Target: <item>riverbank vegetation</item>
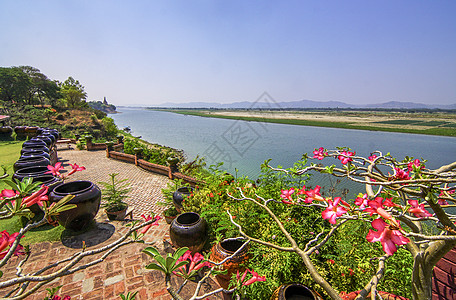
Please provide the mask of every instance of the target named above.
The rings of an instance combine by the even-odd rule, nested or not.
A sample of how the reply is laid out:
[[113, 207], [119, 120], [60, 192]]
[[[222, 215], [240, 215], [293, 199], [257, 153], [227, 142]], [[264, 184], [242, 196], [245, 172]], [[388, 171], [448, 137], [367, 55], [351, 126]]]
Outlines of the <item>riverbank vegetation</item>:
[[296, 125], [338, 128], [362, 130], [395, 132], [430, 135], [449, 136], [456, 137], [456, 111], [452, 110], [447, 111], [439, 110], [365, 110], [328, 109], [290, 110], [246, 110], [242, 109], [236, 110], [212, 109], [162, 109], [152, 108], [155, 110], [163, 110], [175, 113], [205, 117], [231, 119], [238, 120]]

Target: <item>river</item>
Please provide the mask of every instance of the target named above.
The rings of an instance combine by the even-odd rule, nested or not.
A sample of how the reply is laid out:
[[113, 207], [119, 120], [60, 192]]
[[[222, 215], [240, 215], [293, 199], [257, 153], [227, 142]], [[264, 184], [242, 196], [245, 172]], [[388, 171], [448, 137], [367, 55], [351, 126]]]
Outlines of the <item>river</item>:
[[[194, 159], [197, 155], [204, 156], [208, 164], [214, 164], [224, 161], [223, 168], [230, 172], [256, 179], [260, 172], [260, 165], [267, 159], [271, 159], [271, 165], [276, 166], [290, 167], [306, 153], [311, 154], [314, 148], [322, 147], [333, 149], [338, 146], [351, 147], [358, 155], [368, 156], [373, 150], [379, 150], [385, 153], [389, 152], [401, 161], [405, 156], [427, 159], [426, 167], [435, 168], [453, 162], [456, 158], [456, 138], [399, 133], [394, 133], [317, 127], [241, 121], [224, 119], [189, 116], [167, 112], [121, 107], [118, 114], [109, 115], [115, 122], [119, 128], [130, 127], [133, 135], [140, 136], [146, 141], [184, 150], [188, 160]], [[331, 184], [328, 177], [318, 176], [312, 180], [323, 186]], [[346, 181], [338, 185], [338, 189], [348, 188], [353, 192], [362, 191]], [[335, 162], [328, 159], [322, 161], [328, 164]]]

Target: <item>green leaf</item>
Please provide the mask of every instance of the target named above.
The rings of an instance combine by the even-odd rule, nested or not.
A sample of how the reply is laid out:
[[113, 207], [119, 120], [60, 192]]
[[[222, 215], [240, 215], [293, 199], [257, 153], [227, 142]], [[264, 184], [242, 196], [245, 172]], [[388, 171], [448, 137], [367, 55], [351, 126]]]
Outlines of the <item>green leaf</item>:
[[186, 260], [184, 261], [182, 261], [176, 264], [172, 269], [171, 271], [170, 269], [171, 272], [177, 269], [178, 269], [183, 266], [187, 265], [190, 262]]
[[153, 247], [148, 247], [144, 249], [143, 252], [152, 257], [154, 257], [158, 255], [160, 255], [158, 251], [158, 250]]
[[178, 258], [185, 254], [185, 252], [186, 252], [190, 249], [187, 247], [184, 247], [177, 249], [173, 255], [174, 258]]
[[166, 274], [167, 272], [163, 267], [155, 263], [151, 263], [145, 266], [146, 269], [158, 270]]

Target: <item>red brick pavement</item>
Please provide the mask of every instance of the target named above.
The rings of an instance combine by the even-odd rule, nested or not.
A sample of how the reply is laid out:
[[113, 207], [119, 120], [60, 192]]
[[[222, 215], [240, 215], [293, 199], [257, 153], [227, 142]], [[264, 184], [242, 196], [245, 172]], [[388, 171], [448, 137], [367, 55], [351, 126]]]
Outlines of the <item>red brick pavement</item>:
[[[148, 270], [144, 267], [151, 262], [151, 258], [140, 251], [149, 245], [135, 243], [123, 247], [117, 250], [100, 263], [72, 274], [57, 279], [42, 287], [34, 294], [26, 299], [36, 300], [43, 299], [46, 295], [45, 288], [62, 285], [59, 295], [70, 295], [72, 300], [83, 299], [87, 300], [98, 299], [120, 299], [119, 294], [138, 291], [137, 300], [152, 299], [162, 300], [171, 298], [165, 288], [164, 276], [161, 272]], [[104, 151], [94, 152], [70, 150], [59, 152], [59, 159], [66, 163], [76, 163], [87, 167], [86, 171], [78, 172], [73, 175], [72, 180], [81, 179], [95, 181], [107, 181], [111, 172], [120, 172], [119, 179], [128, 178], [132, 185], [130, 205], [134, 205], [135, 219], [142, 213], [153, 211], [159, 213], [161, 207], [156, 207], [156, 202], [162, 200], [161, 188], [165, 187], [168, 181], [166, 177], [148, 173], [130, 164], [112, 160], [105, 158]], [[82, 235], [51, 243], [47, 242], [31, 245], [31, 256], [23, 268], [23, 274], [29, 274], [80, 251], [82, 247], [82, 240], [86, 243], [88, 251], [104, 246], [118, 239], [127, 229], [123, 221], [108, 221], [101, 209], [97, 216], [96, 225], [93, 229]], [[163, 239], [168, 232], [169, 226], [161, 219], [158, 226], [154, 226], [147, 234], [145, 241], [163, 252]], [[13, 277], [19, 258], [12, 258], [3, 269], [4, 274], [2, 281]], [[189, 298], [195, 287], [195, 283], [190, 283], [181, 293], [185, 298]], [[218, 288], [211, 279], [204, 288], [205, 292]], [[97, 259], [99, 256], [84, 258], [77, 266]], [[173, 277], [173, 285], [177, 286], [180, 282], [178, 278]], [[4, 296], [8, 289], [0, 290], [0, 296]], [[42, 274], [49, 274], [56, 269], [51, 269]], [[222, 299], [219, 295], [210, 299]]]

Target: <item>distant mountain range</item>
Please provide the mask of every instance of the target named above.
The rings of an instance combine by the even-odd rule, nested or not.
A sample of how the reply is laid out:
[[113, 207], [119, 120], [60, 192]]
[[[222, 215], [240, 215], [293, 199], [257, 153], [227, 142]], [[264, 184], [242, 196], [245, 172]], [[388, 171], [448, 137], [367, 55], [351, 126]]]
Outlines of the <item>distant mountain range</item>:
[[446, 105], [442, 105], [434, 104], [430, 105], [421, 103], [407, 102], [392, 101], [374, 104], [358, 105], [350, 104], [338, 101], [328, 101], [324, 102], [308, 100], [299, 100], [301, 101], [279, 102], [246, 102], [248, 101], [241, 102], [237, 102], [226, 104], [218, 103], [202, 102], [174, 103], [170, 102], [155, 106], [156, 107], [165, 108], [207, 108], [230, 109], [246, 109], [250, 108], [255, 109], [288, 109], [321, 108], [371, 108], [394, 109], [456, 109], [456, 104]]

